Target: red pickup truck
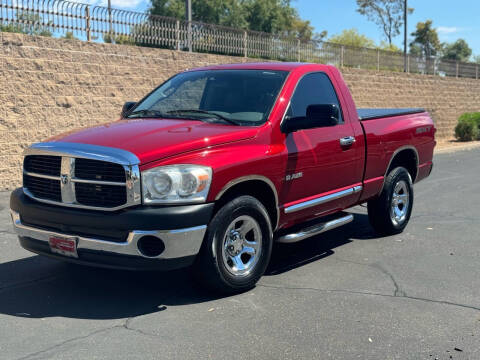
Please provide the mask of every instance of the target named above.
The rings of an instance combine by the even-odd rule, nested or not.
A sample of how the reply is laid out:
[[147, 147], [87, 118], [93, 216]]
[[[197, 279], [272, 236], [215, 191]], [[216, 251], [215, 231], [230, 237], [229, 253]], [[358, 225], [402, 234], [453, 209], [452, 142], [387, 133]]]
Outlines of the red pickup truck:
[[45, 142], [34, 144], [24, 152], [23, 187], [12, 192], [10, 205], [13, 222], [21, 245], [32, 252], [82, 264], [133, 269], [170, 269], [193, 265], [193, 274], [212, 288], [226, 292], [238, 292], [252, 287], [260, 278], [268, 265], [274, 241], [292, 243], [349, 223], [354, 216], [342, 210], [367, 202], [370, 222], [379, 234], [401, 233], [409, 221], [413, 203], [413, 184], [427, 177], [432, 169], [435, 127], [429, 115], [423, 109], [357, 109], [339, 71], [332, 66], [296, 63], [249, 63], [206, 67], [187, 71], [172, 77], [137, 103], [126, 103], [118, 121], [57, 136]]

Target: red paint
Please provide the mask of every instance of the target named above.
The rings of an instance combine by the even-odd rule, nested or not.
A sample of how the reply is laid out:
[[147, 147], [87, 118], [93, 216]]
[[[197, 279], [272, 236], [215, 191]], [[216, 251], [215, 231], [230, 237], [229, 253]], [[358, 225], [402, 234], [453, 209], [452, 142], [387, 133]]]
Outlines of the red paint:
[[[429, 175], [433, 154], [435, 129], [432, 121], [427, 113], [384, 118], [360, 122], [354, 101], [339, 71], [332, 66], [313, 64], [287, 63], [249, 63], [212, 66], [203, 69], [249, 69], [286, 70], [290, 73], [266, 123], [258, 127], [238, 127], [227, 125], [208, 124], [197, 121], [170, 119], [145, 119], [123, 120], [56, 137], [50, 141], [77, 142], [122, 148], [136, 154], [141, 162], [141, 171], [160, 165], [187, 163], [211, 166], [214, 174], [208, 201], [214, 201], [218, 193], [232, 180], [253, 175], [269, 179], [274, 186], [278, 195], [280, 215], [279, 226], [283, 227], [315, 217], [348, 208], [377, 195], [383, 186], [383, 178], [392, 157], [398, 149], [408, 146], [417, 149], [419, 169], [416, 182]], [[338, 95], [345, 123], [334, 127], [305, 130], [286, 135], [280, 131], [280, 124], [296, 85], [300, 78], [308, 72], [325, 72], [330, 78]], [[358, 185], [363, 184], [363, 191], [334, 201], [286, 215], [283, 210], [286, 206]], [[339, 146], [339, 138], [353, 135], [357, 141], [349, 148], [344, 149]], [[291, 181], [285, 181], [286, 175], [302, 172], [303, 176]], [[416, 129], [428, 127], [430, 131], [424, 132]]]
[[127, 119], [105, 124], [49, 139], [55, 141], [84, 143], [121, 148], [137, 155], [142, 164], [179, 154], [218, 145], [255, 137], [260, 129], [255, 127], [235, 127], [226, 125], [210, 124], [192, 120], [164, 119], [160, 120], [154, 119]]
[[377, 177], [369, 179], [365, 179], [363, 183], [363, 190], [361, 196], [362, 199], [368, 199], [378, 194], [383, 185], [384, 177], [385, 176], [379, 176], [381, 177]]

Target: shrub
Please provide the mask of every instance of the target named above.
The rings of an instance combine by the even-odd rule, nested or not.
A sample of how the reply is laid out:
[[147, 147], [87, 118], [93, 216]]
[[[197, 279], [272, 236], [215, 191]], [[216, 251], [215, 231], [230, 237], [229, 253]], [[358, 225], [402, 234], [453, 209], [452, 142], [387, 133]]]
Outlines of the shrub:
[[111, 43], [127, 45], [134, 45], [135, 43], [133, 39], [126, 35], [120, 35], [116, 36], [108, 33], [103, 35], [103, 39], [105, 43]]
[[68, 31], [68, 33], [67, 31], [63, 37], [65, 39], [74, 40], [78, 40], [74, 35], [74, 33], [70, 31]]
[[38, 35], [43, 36], [52, 37], [52, 32], [47, 28], [53, 26], [52, 22], [45, 23], [40, 15], [36, 14], [32, 11], [17, 11], [16, 16], [16, 20], [19, 24], [0, 24], [0, 31], [3, 32], [21, 33], [31, 35]]
[[469, 112], [471, 113], [466, 113], [462, 114], [459, 118], [459, 122], [462, 121], [470, 120], [474, 122], [480, 127], [480, 112]]
[[480, 140], [480, 112], [475, 112], [473, 113], [466, 113], [462, 114], [459, 118], [458, 123], [455, 129], [455, 137], [461, 141], [465, 141]]

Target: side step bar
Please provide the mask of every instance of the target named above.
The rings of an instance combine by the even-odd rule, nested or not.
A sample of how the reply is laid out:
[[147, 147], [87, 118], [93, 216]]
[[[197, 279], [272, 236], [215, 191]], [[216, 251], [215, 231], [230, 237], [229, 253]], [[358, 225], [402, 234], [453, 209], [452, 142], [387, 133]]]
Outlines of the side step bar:
[[292, 233], [280, 236], [276, 241], [282, 243], [294, 243], [319, 234], [336, 228], [347, 224], [353, 221], [354, 215], [350, 214], [345, 216], [325, 222], [319, 223], [309, 227], [302, 229], [296, 233]]

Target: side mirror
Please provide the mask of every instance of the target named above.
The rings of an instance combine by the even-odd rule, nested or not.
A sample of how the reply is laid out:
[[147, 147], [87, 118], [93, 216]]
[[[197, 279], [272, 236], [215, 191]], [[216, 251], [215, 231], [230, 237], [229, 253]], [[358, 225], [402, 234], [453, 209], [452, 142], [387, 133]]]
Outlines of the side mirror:
[[130, 111], [137, 103], [135, 102], [127, 102], [123, 105], [122, 109], [121, 114], [122, 117], [125, 117]]
[[286, 118], [282, 124], [282, 132], [287, 133], [293, 132], [304, 129], [334, 126], [338, 124], [339, 114], [339, 108], [334, 104], [314, 104], [307, 107], [307, 108], [305, 117], [296, 117]]

